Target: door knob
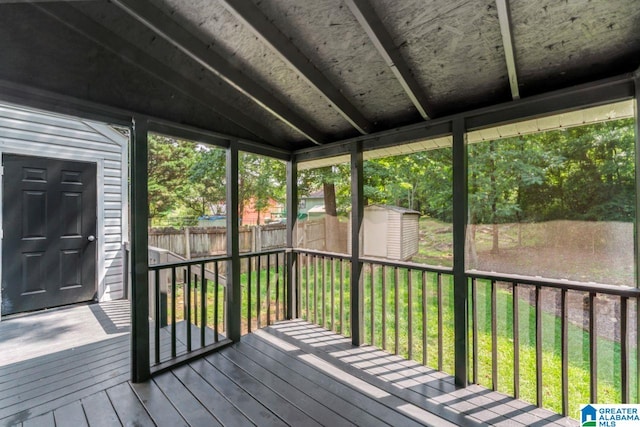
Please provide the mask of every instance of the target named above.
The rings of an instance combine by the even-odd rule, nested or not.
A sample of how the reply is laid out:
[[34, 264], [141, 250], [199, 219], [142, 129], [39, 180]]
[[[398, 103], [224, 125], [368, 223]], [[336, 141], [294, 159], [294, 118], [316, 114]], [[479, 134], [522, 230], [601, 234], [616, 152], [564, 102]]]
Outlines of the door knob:
[[89, 235], [91, 236], [88, 236], [87, 240], [90, 242], [92, 242], [96, 240], [95, 236], [93, 235]]

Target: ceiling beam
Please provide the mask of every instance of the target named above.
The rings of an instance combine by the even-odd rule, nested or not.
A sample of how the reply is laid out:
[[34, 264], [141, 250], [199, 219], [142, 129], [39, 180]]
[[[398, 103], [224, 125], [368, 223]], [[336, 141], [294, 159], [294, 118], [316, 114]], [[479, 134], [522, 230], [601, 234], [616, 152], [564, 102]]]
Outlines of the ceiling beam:
[[520, 98], [515, 60], [515, 56], [513, 46], [513, 42], [511, 28], [511, 20], [508, 0], [496, 0], [498, 16], [503, 43], [504, 51], [512, 97], [515, 101]]
[[194, 82], [194, 76], [174, 70], [149, 54], [123, 39], [69, 4], [41, 5], [33, 5], [33, 6], [53, 18], [114, 54], [123, 60], [137, 67], [159, 79], [178, 91], [197, 101], [224, 118], [243, 128], [260, 139], [276, 145], [277, 140], [269, 129], [209, 90]]
[[298, 72], [306, 81], [326, 98], [334, 109], [339, 113], [355, 128], [362, 134], [369, 134], [372, 130], [372, 125], [363, 115], [315, 66], [260, 10], [253, 2], [245, 0], [221, 0], [232, 14], [251, 28], [256, 35], [278, 53], [282, 60]]
[[427, 98], [411, 71], [405, 60], [403, 59], [399, 50], [395, 45], [391, 36], [388, 32], [370, 4], [365, 0], [345, 0], [345, 2], [391, 70], [420, 114], [425, 120], [433, 116], [428, 104]]
[[146, 0], [112, 0], [112, 2], [128, 14], [166, 40], [210, 72], [219, 77], [270, 113], [313, 142], [318, 145], [325, 142], [325, 136], [313, 126], [277, 98], [266, 89], [250, 78], [239, 68], [231, 64], [221, 55], [210, 49], [207, 44], [197, 38], [166, 14]]

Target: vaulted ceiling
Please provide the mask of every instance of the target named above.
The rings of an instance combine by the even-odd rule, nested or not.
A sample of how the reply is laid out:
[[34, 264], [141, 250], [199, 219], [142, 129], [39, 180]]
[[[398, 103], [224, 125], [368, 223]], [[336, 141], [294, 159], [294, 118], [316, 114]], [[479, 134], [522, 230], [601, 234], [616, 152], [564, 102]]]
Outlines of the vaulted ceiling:
[[32, 1], [0, 0], [0, 79], [71, 96], [290, 150], [325, 144], [513, 100], [636, 70], [640, 64], [640, 1], [634, 0], [158, 0]]

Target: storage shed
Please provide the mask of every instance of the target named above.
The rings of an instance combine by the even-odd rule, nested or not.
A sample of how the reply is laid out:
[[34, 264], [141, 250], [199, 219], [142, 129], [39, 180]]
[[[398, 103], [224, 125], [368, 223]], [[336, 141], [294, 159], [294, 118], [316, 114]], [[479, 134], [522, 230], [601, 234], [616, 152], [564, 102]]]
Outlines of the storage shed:
[[418, 254], [419, 230], [419, 222], [420, 212], [396, 206], [378, 205], [371, 205], [364, 208], [363, 230], [364, 234], [363, 249], [365, 256], [376, 257], [405, 261]]
[[128, 137], [106, 124], [4, 104], [0, 105], [0, 152], [3, 173], [0, 177], [2, 238], [0, 314], [4, 315], [92, 300], [105, 301], [124, 297], [125, 245], [128, 239], [127, 200], [127, 159]]

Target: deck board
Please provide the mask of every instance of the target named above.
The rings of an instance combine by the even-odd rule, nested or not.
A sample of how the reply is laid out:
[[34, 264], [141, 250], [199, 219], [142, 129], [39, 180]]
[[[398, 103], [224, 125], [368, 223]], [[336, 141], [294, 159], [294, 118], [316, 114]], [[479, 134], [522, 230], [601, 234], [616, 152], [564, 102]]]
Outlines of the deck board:
[[179, 411], [182, 416], [190, 425], [215, 426], [222, 426], [219, 422], [191, 393], [172, 372], [166, 372], [155, 377], [154, 381], [168, 398], [173, 406]]
[[83, 427], [88, 426], [82, 403], [78, 400], [54, 410], [54, 416], [56, 427]]
[[174, 370], [173, 372], [176, 376], [203, 406], [207, 408], [216, 408], [215, 412], [217, 418], [224, 426], [233, 427], [243, 427], [252, 424], [248, 418], [241, 412], [221, 394], [201, 377], [191, 366], [185, 365]]
[[[64, 333], [50, 338], [51, 346], [49, 354], [28, 344], [23, 360], [15, 354], [0, 359], [0, 425], [89, 426], [146, 425], [197, 426], [282, 426], [286, 425], [377, 426], [458, 425], [472, 427], [483, 425], [524, 426], [577, 426], [578, 422], [476, 385], [461, 389], [455, 387], [452, 377], [369, 346], [353, 347], [348, 339], [303, 321], [281, 322], [243, 337], [241, 342], [158, 375], [145, 384], [129, 383], [129, 338], [125, 303], [112, 306], [100, 304], [81, 309], [80, 319], [100, 328], [93, 337], [84, 338], [74, 335], [65, 343]], [[5, 339], [11, 342], [13, 351], [18, 353], [17, 336], [28, 329], [24, 320], [28, 318], [42, 324], [36, 315], [23, 317], [16, 327], [10, 323], [17, 319], [0, 322], [0, 333], [10, 330]], [[186, 325], [180, 323], [177, 337], [180, 351], [184, 348]], [[168, 330], [163, 330], [162, 354], [167, 354]], [[55, 316], [70, 316], [73, 311], [61, 311]], [[97, 322], [87, 321], [87, 313], [96, 316]], [[197, 328], [192, 330], [193, 340], [200, 338]], [[30, 337], [43, 335], [34, 331]], [[69, 333], [74, 334], [78, 331], [71, 327]], [[75, 322], [67, 318], [67, 326]]]
[[117, 426], [120, 422], [120, 420], [106, 392], [107, 391], [100, 391], [81, 400], [82, 405], [88, 422], [91, 427], [102, 427]]
[[132, 425], [143, 427], [150, 426], [155, 426], [155, 424], [147, 412], [143, 404], [137, 399], [128, 382], [125, 382], [107, 390], [107, 394], [113, 406], [121, 421], [125, 420]]

